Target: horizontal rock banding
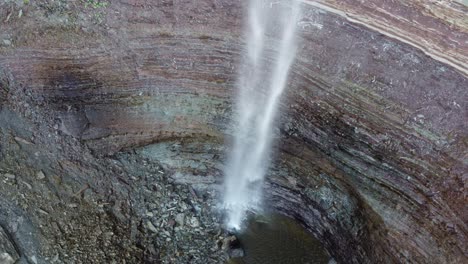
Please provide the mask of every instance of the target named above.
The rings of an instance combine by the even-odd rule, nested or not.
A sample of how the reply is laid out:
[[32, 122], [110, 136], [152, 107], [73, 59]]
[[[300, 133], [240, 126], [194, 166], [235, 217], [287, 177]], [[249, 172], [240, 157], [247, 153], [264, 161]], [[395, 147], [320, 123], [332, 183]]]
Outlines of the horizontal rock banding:
[[[404, 262], [462, 262], [466, 249], [467, 233], [464, 200], [466, 141], [466, 103], [468, 82], [466, 76], [466, 23], [459, 17], [464, 8], [455, 4], [442, 8], [441, 4], [428, 5], [420, 1], [411, 1], [411, 5], [396, 1], [391, 4], [375, 1], [367, 5], [351, 1], [316, 1], [332, 12], [304, 4], [303, 16], [299, 24], [300, 46], [297, 59], [290, 76], [290, 86], [281, 107], [281, 129], [278, 157], [266, 188], [275, 208], [304, 222], [325, 244], [337, 260], [358, 263], [372, 263], [389, 260]], [[41, 9], [25, 8], [25, 16], [2, 24], [13, 45], [0, 47], [1, 86], [0, 103], [19, 112], [33, 109], [38, 120], [45, 120], [58, 130], [59, 137], [72, 137], [87, 145], [97, 154], [114, 156], [120, 151], [151, 146], [181, 145], [184, 152], [162, 153], [157, 158], [173, 170], [219, 173], [224, 138], [230, 138], [232, 109], [239, 61], [243, 53], [242, 24], [243, 7], [236, 1], [113, 1], [102, 14], [105, 22], [97, 26], [88, 21], [68, 22], [60, 26], [37, 23]], [[79, 174], [86, 163], [59, 161], [61, 168], [72, 167], [79, 183], [88, 176]], [[264, 59], [268, 63], [276, 44], [275, 35], [268, 35], [270, 45]], [[92, 179], [97, 191], [107, 181]], [[72, 7], [71, 11], [87, 13], [86, 9]], [[408, 44], [383, 36], [381, 32]], [[360, 25], [350, 23], [343, 14]], [[205, 144], [192, 146], [197, 140]], [[421, 50], [435, 58], [426, 57]]]

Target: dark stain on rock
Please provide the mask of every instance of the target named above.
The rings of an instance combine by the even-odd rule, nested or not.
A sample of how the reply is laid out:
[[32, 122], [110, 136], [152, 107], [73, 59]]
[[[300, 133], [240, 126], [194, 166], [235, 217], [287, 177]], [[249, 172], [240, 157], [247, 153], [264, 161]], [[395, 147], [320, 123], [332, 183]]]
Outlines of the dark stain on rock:
[[43, 67], [43, 74], [47, 77], [42, 90], [45, 101], [51, 108], [55, 110], [59, 123], [58, 125], [60, 130], [67, 135], [79, 138], [91, 125], [88, 119], [86, 110], [87, 106], [96, 102], [98, 98], [101, 98], [103, 85], [96, 77], [95, 75], [89, 72], [90, 65], [82, 65], [77, 61], [67, 61], [68, 64], [60, 65], [59, 63], [50, 65]]

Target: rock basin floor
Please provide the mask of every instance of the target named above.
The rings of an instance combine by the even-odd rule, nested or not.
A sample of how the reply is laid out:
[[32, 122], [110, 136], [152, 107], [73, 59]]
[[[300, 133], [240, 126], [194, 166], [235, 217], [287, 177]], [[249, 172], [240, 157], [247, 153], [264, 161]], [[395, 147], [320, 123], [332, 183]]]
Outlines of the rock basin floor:
[[248, 222], [247, 226], [243, 232], [238, 234], [240, 247], [244, 250], [245, 254], [243, 257], [238, 257], [230, 259], [227, 263], [234, 264], [248, 263], [251, 264], [281, 264], [279, 263], [288, 264], [306, 263], [313, 264], [326, 264], [330, 262], [330, 257], [319, 241], [295, 220], [278, 214], [271, 214], [267, 215], [260, 215], [252, 216]]

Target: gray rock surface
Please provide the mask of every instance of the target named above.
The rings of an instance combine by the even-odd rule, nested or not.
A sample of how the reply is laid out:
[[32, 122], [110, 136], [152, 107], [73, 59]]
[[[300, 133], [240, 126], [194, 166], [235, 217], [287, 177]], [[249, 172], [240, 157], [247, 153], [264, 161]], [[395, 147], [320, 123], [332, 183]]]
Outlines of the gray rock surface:
[[[225, 153], [233, 132], [232, 121], [238, 62], [244, 53], [243, 22], [244, 1], [212, 0], [188, 1], [111, 1], [91, 6], [83, 1], [0, 1], [0, 40], [11, 39], [11, 45], [0, 45], [0, 223], [15, 242], [23, 261], [43, 263], [106, 263], [124, 260], [128, 263], [156, 262], [167, 263], [220, 263], [228, 258], [216, 242], [225, 239], [219, 207]], [[466, 8], [452, 1], [392, 1], [374, 0], [364, 4], [356, 0], [332, 1], [305, 1], [299, 30], [300, 46], [280, 112], [275, 154], [265, 187], [266, 204], [270, 209], [296, 218], [315, 234], [339, 263], [429, 263], [463, 263], [466, 259], [467, 232], [466, 194], [466, 103], [468, 82], [466, 72]], [[269, 50], [275, 50], [276, 35], [268, 35]], [[178, 214], [184, 214], [183, 225], [176, 220]], [[326, 4], [328, 8], [315, 7], [312, 2]], [[46, 177], [38, 181], [37, 171], [42, 171]], [[272, 60], [267, 52], [264, 61]]]
[[10, 238], [5, 232], [1, 226], [0, 227], [0, 263], [3, 264], [11, 264], [16, 263], [19, 259], [20, 258], [18, 253], [14, 245], [14, 242], [10, 240]]

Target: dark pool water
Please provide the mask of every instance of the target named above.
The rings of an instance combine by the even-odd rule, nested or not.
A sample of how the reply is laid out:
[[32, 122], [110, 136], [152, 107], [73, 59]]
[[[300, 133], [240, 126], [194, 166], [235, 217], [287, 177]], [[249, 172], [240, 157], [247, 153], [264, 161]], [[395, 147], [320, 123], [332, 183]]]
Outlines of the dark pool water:
[[277, 264], [328, 264], [330, 257], [319, 241], [296, 221], [287, 217], [279, 215], [270, 215], [268, 216], [256, 216], [252, 217], [246, 229], [241, 233], [237, 235], [244, 250], [246, 256], [239, 258], [231, 259], [228, 264]]

